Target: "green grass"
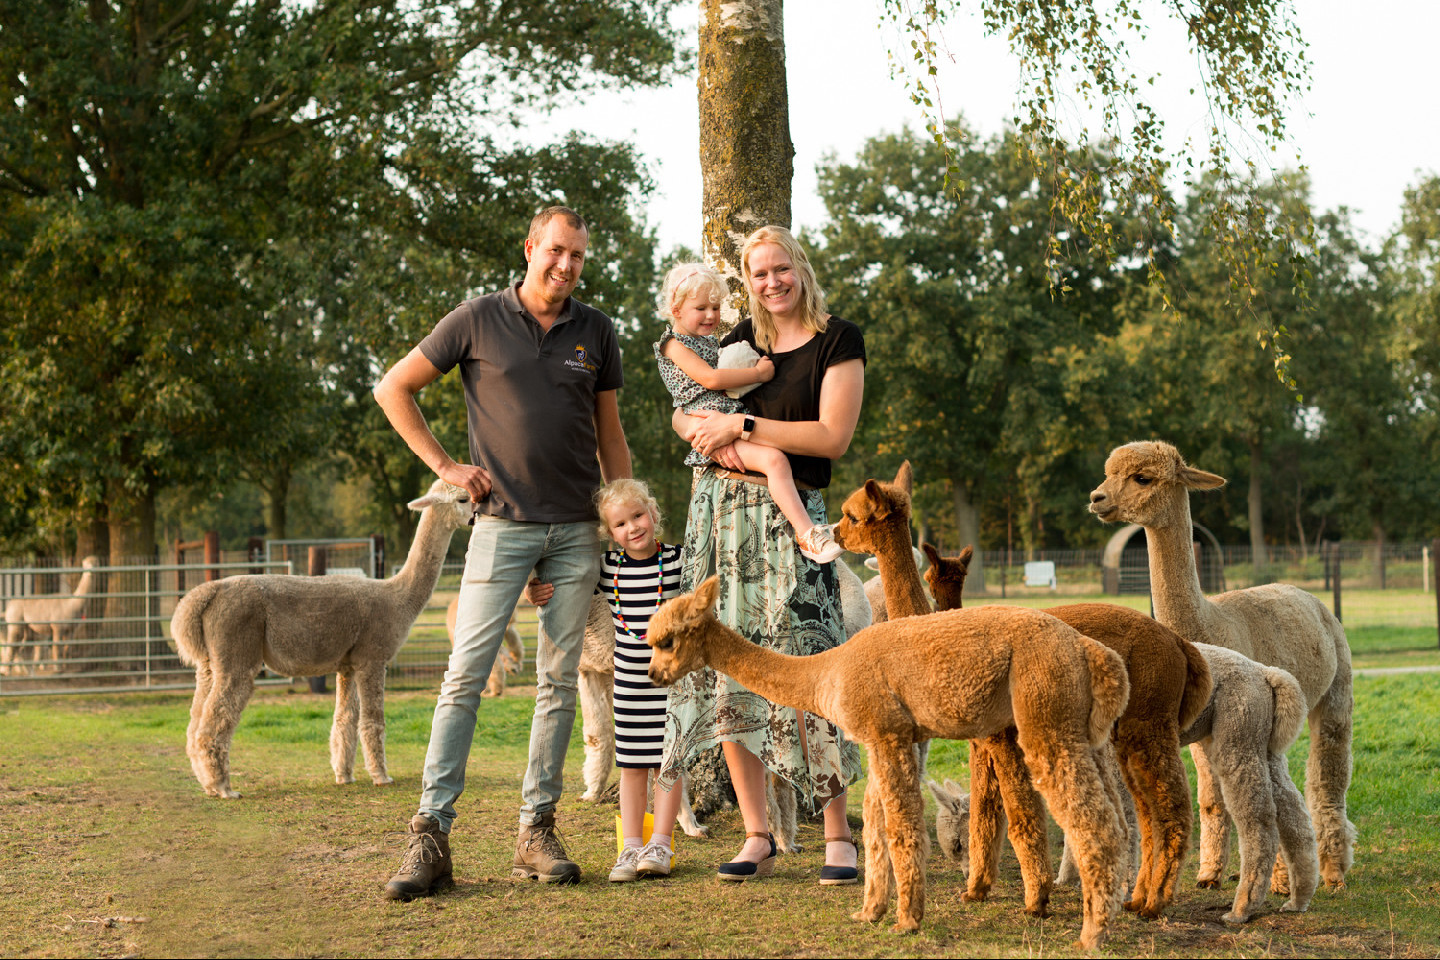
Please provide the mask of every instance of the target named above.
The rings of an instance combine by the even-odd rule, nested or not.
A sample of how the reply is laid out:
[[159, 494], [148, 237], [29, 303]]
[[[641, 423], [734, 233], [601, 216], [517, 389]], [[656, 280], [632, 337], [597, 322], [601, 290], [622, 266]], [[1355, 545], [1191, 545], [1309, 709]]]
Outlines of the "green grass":
[[[532, 701], [515, 695], [484, 702], [453, 839], [459, 885], [455, 893], [406, 905], [383, 902], [378, 893], [401, 856], [403, 824], [415, 808], [434, 692], [393, 692], [387, 703], [391, 787], [331, 784], [326, 745], [331, 709], [323, 697], [269, 689], [258, 694], [243, 718], [232, 753], [234, 780], [245, 799], [229, 802], [203, 797], [182, 752], [188, 704], [184, 697], [153, 695], [0, 701], [0, 956], [451, 956], [1069, 956], [1079, 927], [1078, 893], [1061, 888], [1046, 922], [1024, 919], [1017, 871], [1008, 853], [991, 903], [961, 904], [962, 876], [952, 863], [932, 859], [926, 920], [918, 937], [849, 921], [861, 889], [817, 886], [822, 846], [819, 824], [802, 824], [803, 853], [782, 858], [775, 879], [721, 887], [712, 870], [738, 847], [744, 830], [733, 810], [712, 817], [712, 839], [681, 838], [676, 872], [669, 880], [612, 886], [603, 880], [614, 855], [613, 808], [578, 802], [580, 742], [573, 740], [560, 824], [586, 879], [576, 888], [554, 889], [507, 881]], [[1161, 922], [1121, 916], [1103, 956], [1434, 956], [1440, 946], [1440, 676], [1361, 677], [1356, 683], [1355, 780], [1348, 799], [1361, 836], [1347, 889], [1319, 892], [1306, 915], [1264, 914], [1238, 933], [1219, 922], [1234, 890], [1195, 891], [1193, 852], [1175, 905]], [[931, 774], [965, 779], [966, 746], [945, 741], [932, 748]], [[1297, 782], [1303, 777], [1304, 738], [1290, 754]], [[852, 820], [859, 825], [860, 787], [849, 797]]]

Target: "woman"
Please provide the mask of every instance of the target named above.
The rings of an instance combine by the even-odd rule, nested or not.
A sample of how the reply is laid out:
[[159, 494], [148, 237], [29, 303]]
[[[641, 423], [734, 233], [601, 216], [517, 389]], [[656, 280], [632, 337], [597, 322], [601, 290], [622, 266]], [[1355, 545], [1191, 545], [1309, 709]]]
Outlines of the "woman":
[[[750, 235], [741, 253], [752, 318], [739, 324], [725, 342], [745, 340], [774, 361], [775, 377], [745, 396], [746, 413], [675, 414], [675, 428], [696, 450], [734, 469], [742, 468], [728, 447], [739, 438], [785, 450], [808, 510], [818, 524], [826, 521], [821, 489], [829, 485], [831, 461], [846, 452], [858, 420], [864, 387], [864, 343], [858, 327], [828, 314], [808, 259], [788, 230], [769, 225]], [[661, 777], [671, 782], [694, 755], [721, 743], [748, 836], [736, 858], [718, 868], [721, 879], [741, 880], [772, 873], [776, 855], [766, 816], [765, 777], [767, 767], [795, 785], [798, 799], [824, 811], [827, 854], [821, 884], [856, 883], [856, 851], [846, 817], [846, 790], [861, 774], [859, 751], [828, 720], [772, 704], [709, 668], [686, 676], [671, 690]], [[682, 588], [689, 591], [713, 573], [721, 576], [716, 615], [748, 640], [783, 653], [808, 656], [844, 641], [834, 564], [816, 564], [800, 556], [791, 527], [772, 500], [763, 478], [709, 466], [698, 473], [693, 489], [685, 540]]]

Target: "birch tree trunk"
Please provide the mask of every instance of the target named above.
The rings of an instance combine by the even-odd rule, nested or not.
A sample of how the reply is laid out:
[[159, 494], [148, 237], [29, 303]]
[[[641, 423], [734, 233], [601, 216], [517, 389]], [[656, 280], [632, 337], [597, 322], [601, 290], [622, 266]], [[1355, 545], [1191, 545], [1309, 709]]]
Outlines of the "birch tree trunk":
[[791, 190], [794, 150], [789, 129], [782, 0], [700, 0], [699, 37], [699, 149], [702, 175], [703, 255], [727, 280], [733, 295], [724, 312], [724, 323], [731, 326], [741, 318], [745, 298], [740, 267], [740, 250], [747, 235], [765, 224], [791, 225]]

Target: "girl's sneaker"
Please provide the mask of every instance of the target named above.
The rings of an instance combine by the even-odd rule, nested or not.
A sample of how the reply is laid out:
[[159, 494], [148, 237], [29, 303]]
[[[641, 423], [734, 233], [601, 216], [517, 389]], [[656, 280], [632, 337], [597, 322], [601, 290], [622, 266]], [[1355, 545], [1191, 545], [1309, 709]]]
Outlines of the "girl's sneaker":
[[609, 882], [625, 882], [637, 880], [637, 864], [640, 858], [641, 848], [635, 847], [627, 847], [622, 850], [616, 863], [609, 874]]
[[826, 524], [817, 524], [796, 538], [801, 554], [817, 563], [823, 564], [831, 562], [840, 556], [845, 550], [833, 540], [832, 532], [833, 526]]
[[640, 849], [636, 870], [640, 876], [668, 876], [671, 871], [671, 864], [673, 852], [669, 846], [654, 840]]

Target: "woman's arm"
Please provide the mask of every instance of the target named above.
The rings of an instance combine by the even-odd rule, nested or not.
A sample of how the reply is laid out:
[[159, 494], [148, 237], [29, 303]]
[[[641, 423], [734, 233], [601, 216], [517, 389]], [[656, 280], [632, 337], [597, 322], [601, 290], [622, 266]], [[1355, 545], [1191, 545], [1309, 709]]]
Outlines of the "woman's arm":
[[662, 350], [665, 356], [690, 378], [708, 390], [721, 391], [751, 384], [768, 382], [774, 375], [773, 362], [763, 356], [754, 366], [743, 368], [718, 368], [712, 367], [682, 343], [673, 339], [666, 342]]
[[[794, 454], [837, 459], [845, 453], [854, 434], [863, 400], [864, 364], [859, 358], [842, 361], [826, 369], [821, 385], [818, 421], [785, 421], [755, 418], [755, 427], [749, 439]], [[711, 451], [731, 443], [740, 436], [745, 414], [714, 414], [692, 418], [695, 424], [689, 438], [693, 447], [707, 456], [714, 456]], [[683, 438], [687, 434], [677, 426], [677, 430]]]
[[[672, 427], [683, 440], [693, 446], [693, 438], [696, 427], [701, 421], [701, 417], [687, 414], [677, 406], [672, 413]], [[745, 468], [742, 459], [736, 454], [732, 445], [727, 443], [706, 454], [726, 469], [736, 472], [743, 472]]]

